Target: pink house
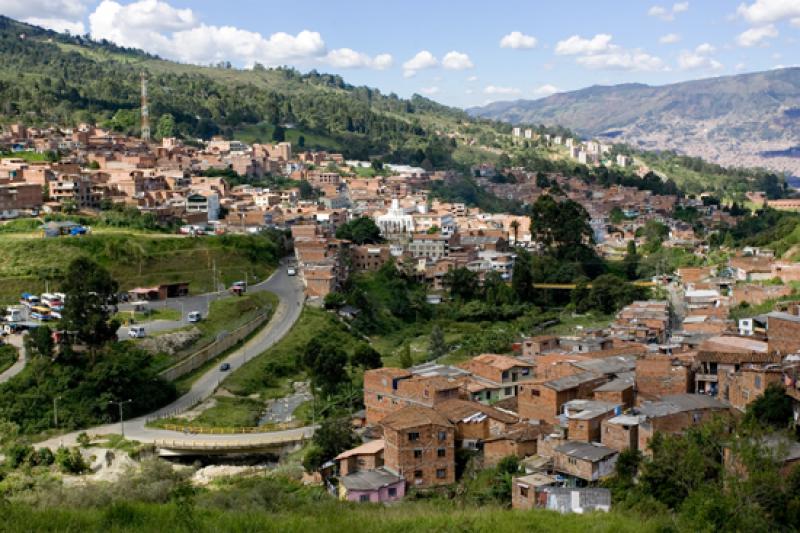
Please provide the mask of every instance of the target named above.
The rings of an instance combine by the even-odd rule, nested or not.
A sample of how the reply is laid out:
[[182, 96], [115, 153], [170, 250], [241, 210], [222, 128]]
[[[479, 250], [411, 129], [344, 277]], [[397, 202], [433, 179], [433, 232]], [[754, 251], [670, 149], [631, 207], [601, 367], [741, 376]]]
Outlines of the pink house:
[[359, 471], [340, 478], [339, 491], [339, 500], [359, 502], [385, 503], [402, 499], [405, 493], [405, 479], [392, 473], [388, 470], [382, 467], [374, 470]]

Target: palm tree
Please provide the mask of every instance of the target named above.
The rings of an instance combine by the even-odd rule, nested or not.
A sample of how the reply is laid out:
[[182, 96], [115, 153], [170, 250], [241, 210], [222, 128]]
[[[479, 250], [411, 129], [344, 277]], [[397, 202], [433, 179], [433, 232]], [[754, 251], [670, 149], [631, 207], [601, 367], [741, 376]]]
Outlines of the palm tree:
[[518, 241], [518, 231], [520, 224], [518, 220], [514, 219], [510, 224], [510, 226], [513, 232], [514, 236], [514, 243], [516, 244]]

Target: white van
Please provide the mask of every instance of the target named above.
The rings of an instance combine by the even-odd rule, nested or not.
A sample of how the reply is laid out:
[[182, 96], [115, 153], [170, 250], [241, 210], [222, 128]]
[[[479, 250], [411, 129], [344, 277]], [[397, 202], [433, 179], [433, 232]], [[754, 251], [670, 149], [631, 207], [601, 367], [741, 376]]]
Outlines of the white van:
[[192, 323], [196, 323], [200, 321], [201, 319], [201, 313], [197, 311], [193, 311], [188, 314], [187, 318], [188, 322]]
[[144, 326], [137, 325], [129, 326], [128, 332], [128, 336], [135, 339], [144, 338], [146, 334]]

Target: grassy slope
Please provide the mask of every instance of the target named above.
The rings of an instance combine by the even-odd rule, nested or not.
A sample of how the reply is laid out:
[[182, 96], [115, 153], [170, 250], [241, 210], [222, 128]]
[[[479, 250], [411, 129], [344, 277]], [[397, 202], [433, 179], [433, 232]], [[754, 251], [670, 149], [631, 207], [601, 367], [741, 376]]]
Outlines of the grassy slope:
[[0, 372], [3, 372], [12, 366], [17, 360], [19, 356], [17, 350], [14, 346], [4, 344], [0, 346]]
[[491, 506], [461, 509], [424, 503], [405, 503], [389, 507], [366, 504], [348, 504], [322, 500], [317, 505], [298, 511], [223, 511], [212, 508], [188, 509], [184, 506], [173, 504], [128, 504], [85, 509], [52, 508], [35, 510], [25, 505], [8, 506], [4, 520], [9, 531], [79, 531], [83, 532], [130, 531], [257, 531], [285, 533], [315, 531], [338, 532], [390, 532], [471, 531], [524, 532], [539, 531], [618, 533], [628, 532], [645, 533], [665, 530], [670, 525], [667, 519], [659, 517], [647, 519], [618, 512], [562, 515], [548, 511], [513, 511]]
[[[80, 256], [89, 256], [108, 268], [119, 282], [122, 289], [168, 282], [189, 281], [192, 294], [211, 290], [212, 268], [215, 262], [219, 278], [225, 285], [245, 277], [245, 272], [253, 279], [265, 279], [274, 267], [263, 261], [254, 261], [244, 247], [236, 247], [237, 239], [223, 241], [217, 237], [187, 238], [175, 235], [141, 233], [119, 230], [96, 230], [93, 235], [78, 238], [68, 237], [45, 239], [34, 233], [0, 234], [0, 302], [14, 302], [22, 291], [41, 292], [45, 289], [44, 278], [48, 271], [63, 269], [69, 261]], [[51, 284], [51, 291], [58, 288], [57, 281]]]

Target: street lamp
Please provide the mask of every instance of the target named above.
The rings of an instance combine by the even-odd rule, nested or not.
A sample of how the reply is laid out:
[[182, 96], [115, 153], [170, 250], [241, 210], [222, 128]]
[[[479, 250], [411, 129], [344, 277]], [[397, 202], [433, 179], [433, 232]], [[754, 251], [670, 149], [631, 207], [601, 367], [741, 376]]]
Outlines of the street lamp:
[[129, 399], [124, 401], [108, 401], [108, 404], [114, 404], [118, 405], [119, 411], [120, 420], [121, 428], [121, 435], [124, 439], [125, 434], [124, 433], [124, 424], [123, 409], [123, 405], [127, 403], [131, 403], [133, 399]]

